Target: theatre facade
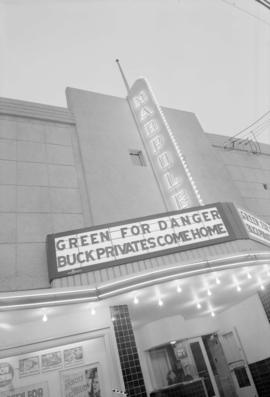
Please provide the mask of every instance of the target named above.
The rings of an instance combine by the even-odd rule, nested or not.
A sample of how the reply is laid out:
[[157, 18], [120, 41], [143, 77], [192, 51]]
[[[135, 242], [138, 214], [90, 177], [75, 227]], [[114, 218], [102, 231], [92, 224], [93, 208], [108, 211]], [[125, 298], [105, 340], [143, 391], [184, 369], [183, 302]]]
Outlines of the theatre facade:
[[252, 141], [231, 140], [227, 137], [204, 133], [194, 113], [160, 107], [148, 82], [138, 78], [125, 99], [72, 88], [66, 89], [67, 109], [4, 98], [0, 98], [0, 247], [1, 251], [0, 306], [0, 397], [105, 397], [123, 395], [134, 396], [253, 397], [270, 395], [270, 194], [270, 146]]

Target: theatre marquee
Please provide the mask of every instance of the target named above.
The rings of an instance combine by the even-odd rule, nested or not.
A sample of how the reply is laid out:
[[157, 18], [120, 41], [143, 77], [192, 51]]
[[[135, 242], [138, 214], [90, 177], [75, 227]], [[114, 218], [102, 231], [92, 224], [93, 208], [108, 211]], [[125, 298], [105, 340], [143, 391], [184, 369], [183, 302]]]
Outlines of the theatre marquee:
[[234, 205], [227, 203], [216, 203], [209, 205], [197, 207], [114, 223], [48, 235], [47, 242], [48, 263], [50, 280], [68, 275], [90, 271], [130, 262], [171, 254], [177, 252], [230, 241], [241, 238], [249, 238]]

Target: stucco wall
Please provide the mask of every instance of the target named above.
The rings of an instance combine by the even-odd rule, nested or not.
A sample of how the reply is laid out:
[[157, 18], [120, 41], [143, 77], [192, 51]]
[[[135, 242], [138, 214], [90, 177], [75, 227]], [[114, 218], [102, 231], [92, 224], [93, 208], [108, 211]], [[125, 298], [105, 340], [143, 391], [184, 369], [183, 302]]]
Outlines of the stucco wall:
[[[94, 225], [154, 214], [165, 211], [165, 207], [151, 168], [146, 158], [143, 146], [133, 120], [131, 112], [125, 99], [89, 92], [68, 87], [67, 92], [68, 105], [75, 118], [86, 183], [92, 216]], [[129, 153], [130, 149], [143, 151], [147, 166], [137, 166], [133, 164]]]
[[243, 197], [245, 208], [263, 218], [266, 222], [270, 223], [270, 149], [269, 145], [261, 144], [257, 147], [257, 153], [252, 153], [249, 146], [245, 145], [239, 145], [237, 146], [243, 150], [232, 150], [224, 149], [224, 144], [228, 141], [228, 137], [207, 134], [207, 135], [215, 149], [216, 153], [225, 165], [233, 182]]
[[[85, 212], [79, 185], [80, 173], [74, 141], [74, 126], [66, 114], [60, 116], [54, 108], [47, 109], [44, 105], [39, 111], [30, 104], [18, 101], [10, 101], [0, 104], [0, 155], [0, 235], [1, 253], [0, 264], [1, 270], [0, 291], [40, 288], [49, 286], [45, 243], [47, 234], [55, 232], [84, 226]], [[50, 116], [60, 121], [49, 120]], [[22, 114], [19, 117], [12, 113]]]
[[222, 159], [212, 146], [211, 142], [208, 137], [204, 132], [195, 114], [190, 112], [186, 112], [179, 110], [164, 108], [164, 112], [168, 122], [175, 135], [182, 152], [189, 167], [192, 176], [196, 184], [205, 205], [206, 204], [221, 201], [233, 202], [239, 205], [243, 205], [243, 200], [239, 191], [233, 181], [230, 174], [226, 168]]

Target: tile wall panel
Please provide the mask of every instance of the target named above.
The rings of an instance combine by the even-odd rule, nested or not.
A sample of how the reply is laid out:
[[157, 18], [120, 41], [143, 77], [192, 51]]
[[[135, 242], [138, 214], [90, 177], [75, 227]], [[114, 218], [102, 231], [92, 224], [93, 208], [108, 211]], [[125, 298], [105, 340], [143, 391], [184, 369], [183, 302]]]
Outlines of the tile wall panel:
[[267, 317], [270, 323], [270, 284], [269, 284], [265, 286], [265, 290], [260, 290], [258, 293], [263, 306]]
[[0, 99], [0, 218], [1, 222], [0, 235], [0, 249], [2, 253], [0, 260], [1, 275], [0, 282], [0, 291], [7, 291], [27, 289], [45, 288], [50, 286], [48, 275], [46, 252], [46, 234], [77, 228], [85, 227], [85, 206], [83, 207], [81, 199], [82, 180], [80, 166], [80, 161], [75, 133], [74, 120], [67, 109], [33, 104], [20, 101]]
[[267, 359], [256, 362], [249, 365], [250, 370], [256, 387], [259, 395], [259, 397], [269, 397], [270, 395], [270, 358], [267, 358]]
[[143, 377], [138, 354], [134, 335], [127, 305], [111, 306], [111, 312], [117, 344], [122, 372], [125, 385], [125, 390], [128, 394], [129, 397], [146, 397], [146, 391]]

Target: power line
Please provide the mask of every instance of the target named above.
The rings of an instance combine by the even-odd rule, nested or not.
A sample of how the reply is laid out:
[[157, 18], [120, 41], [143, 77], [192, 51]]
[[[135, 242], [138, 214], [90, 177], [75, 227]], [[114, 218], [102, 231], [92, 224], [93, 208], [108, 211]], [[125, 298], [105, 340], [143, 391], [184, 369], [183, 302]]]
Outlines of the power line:
[[249, 149], [253, 153], [261, 153], [260, 145], [257, 140], [260, 135], [269, 127], [270, 123], [270, 110], [264, 114], [258, 119], [252, 123], [247, 127], [243, 129], [233, 136], [228, 139], [224, 144], [224, 148], [231, 150], [236, 149], [241, 150], [245, 150]]
[[[270, 117], [270, 110], [265, 113], [258, 119], [252, 123], [247, 127], [246, 127], [233, 136], [233, 138], [234, 138], [242, 134], [243, 134], [252, 127], [255, 126], [254, 128], [256, 128], [256, 124], [257, 126], [259, 122], [264, 119], [269, 115]], [[264, 123], [269, 121], [269, 119], [268, 119], [264, 121]]]
[[[265, 24], [270, 27], [270, 23], [269, 23], [265, 20], [249, 12], [245, 9], [240, 7], [234, 3], [229, 2], [231, 1], [225, 0], [219, 0], [226, 4], [237, 9], [250, 16]], [[258, 0], [254, 0], [256, 1]]]
[[265, 0], [254, 0], [264, 6], [270, 10], [270, 5], [269, 1]]

